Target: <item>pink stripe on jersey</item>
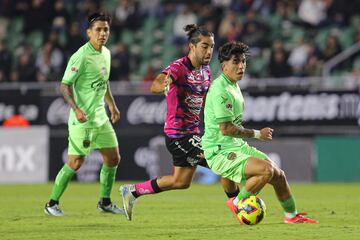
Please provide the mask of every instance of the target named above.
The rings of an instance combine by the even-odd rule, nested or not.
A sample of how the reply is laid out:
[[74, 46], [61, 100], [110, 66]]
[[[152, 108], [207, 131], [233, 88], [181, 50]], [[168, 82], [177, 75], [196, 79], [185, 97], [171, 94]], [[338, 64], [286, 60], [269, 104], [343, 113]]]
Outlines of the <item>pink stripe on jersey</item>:
[[199, 134], [200, 113], [204, 103], [204, 98], [206, 95], [211, 82], [211, 73], [209, 65], [202, 66], [198, 69], [196, 69], [192, 66], [189, 58], [186, 56], [173, 62], [161, 72], [166, 74], [171, 70], [171, 76], [173, 80], [166, 98], [167, 104], [167, 111], [166, 120], [164, 128], [164, 131], [167, 136], [174, 138], [178, 138], [190, 134]]

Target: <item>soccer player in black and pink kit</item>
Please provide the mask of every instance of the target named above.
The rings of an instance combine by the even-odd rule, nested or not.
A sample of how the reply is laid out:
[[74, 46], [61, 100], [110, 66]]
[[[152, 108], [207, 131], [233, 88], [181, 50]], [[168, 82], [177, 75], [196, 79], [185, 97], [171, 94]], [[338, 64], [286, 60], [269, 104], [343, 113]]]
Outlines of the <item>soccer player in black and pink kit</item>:
[[[120, 187], [125, 212], [128, 220], [132, 220], [132, 210], [137, 198], [143, 195], [160, 193], [164, 191], [189, 188], [196, 170], [197, 165], [208, 167], [203, 155], [201, 147], [201, 141], [199, 125], [200, 121], [200, 113], [203, 106], [208, 89], [211, 83], [211, 73], [209, 65], [212, 56], [214, 45], [214, 38], [213, 34], [205, 29], [194, 24], [191, 24], [184, 27], [188, 37], [189, 51], [188, 55], [174, 61], [159, 74], [153, 82], [151, 88], [151, 92], [156, 93], [165, 93], [167, 104], [167, 112], [164, 130], [166, 141], [166, 145], [173, 158], [174, 171], [172, 175], [159, 177], [140, 183], [128, 185], [124, 185]], [[238, 188], [232, 181], [222, 178], [221, 181], [226, 194], [229, 198], [237, 196], [239, 192]]]

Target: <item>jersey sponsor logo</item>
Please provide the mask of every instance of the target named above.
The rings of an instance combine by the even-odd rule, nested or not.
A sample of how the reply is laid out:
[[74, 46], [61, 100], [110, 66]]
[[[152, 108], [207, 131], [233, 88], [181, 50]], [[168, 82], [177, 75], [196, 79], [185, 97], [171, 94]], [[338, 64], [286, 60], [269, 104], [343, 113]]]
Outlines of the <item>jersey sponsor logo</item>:
[[194, 114], [200, 114], [203, 102], [203, 97], [188, 96], [185, 98], [185, 102], [189, 108], [188, 107], [189, 112], [193, 113]]
[[237, 156], [236, 153], [232, 152], [231, 152], [227, 155], [227, 159], [233, 161], [231, 160], [235, 160]]
[[106, 88], [106, 83], [108, 82], [100, 80], [95, 80], [97, 81], [93, 81], [91, 84], [91, 88], [95, 90], [95, 91], [99, 91], [107, 89]]

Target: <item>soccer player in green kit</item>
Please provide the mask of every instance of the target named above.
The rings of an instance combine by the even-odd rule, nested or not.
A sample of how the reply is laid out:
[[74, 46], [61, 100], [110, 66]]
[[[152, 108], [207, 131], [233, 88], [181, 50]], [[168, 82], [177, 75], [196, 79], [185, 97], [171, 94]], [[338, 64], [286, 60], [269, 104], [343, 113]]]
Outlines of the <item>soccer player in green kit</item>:
[[124, 214], [124, 211], [111, 202], [110, 195], [115, 178], [117, 168], [120, 158], [117, 139], [113, 128], [106, 113], [104, 101], [105, 101], [111, 114], [111, 121], [114, 125], [120, 118], [120, 114], [110, 90], [109, 81], [111, 55], [109, 50], [104, 46], [108, 39], [110, 31], [110, 17], [101, 13], [94, 13], [88, 17], [88, 23], [87, 34], [90, 40], [81, 47], [71, 56], [64, 74], [61, 85], [61, 91], [66, 101], [71, 107], [68, 125], [69, 135], [68, 142], [68, 157], [67, 161], [57, 175], [55, 181], [49, 201], [45, 206], [44, 212], [49, 215], [54, 216], [63, 216], [64, 214], [59, 205], [60, 198], [74, 174], [81, 166], [84, 161], [85, 156], [89, 154], [93, 149], [98, 149], [103, 157], [103, 163], [100, 174], [100, 200], [97, 206], [100, 211], [116, 214]]
[[292, 195], [284, 172], [280, 169], [271, 161], [267, 155], [246, 143], [242, 138], [254, 138], [266, 141], [272, 139], [273, 129], [267, 127], [260, 130], [247, 129], [242, 126], [244, 107], [244, 99], [237, 83], [243, 77], [246, 67], [246, 54], [248, 51], [248, 46], [239, 42], [229, 42], [220, 47], [218, 56], [223, 72], [217, 79], [215, 79], [210, 87], [206, 100], [204, 113], [205, 117], [205, 133], [202, 138], [202, 144], [206, 160], [210, 168], [217, 174], [223, 177], [238, 183], [244, 182], [244, 186], [236, 197], [230, 198], [226, 203], [241, 224], [241, 219], [237, 216], [238, 210], [237, 206], [239, 201], [244, 198], [258, 194], [264, 186], [268, 183], [273, 186], [279, 201], [284, 210], [284, 223], [288, 224], [303, 223], [317, 223], [317, 221], [304, 216], [304, 213], [298, 213], [296, 207], [294, 199]]

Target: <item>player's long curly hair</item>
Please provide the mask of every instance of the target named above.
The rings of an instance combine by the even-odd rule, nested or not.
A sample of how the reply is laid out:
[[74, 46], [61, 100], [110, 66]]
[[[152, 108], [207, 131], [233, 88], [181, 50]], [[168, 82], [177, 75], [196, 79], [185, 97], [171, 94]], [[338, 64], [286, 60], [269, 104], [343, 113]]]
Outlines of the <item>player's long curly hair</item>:
[[232, 57], [233, 56], [239, 57], [243, 54], [245, 54], [245, 56], [249, 56], [249, 46], [241, 42], [233, 41], [225, 44], [219, 48], [218, 57], [219, 62], [222, 63], [222, 62], [230, 60]]
[[198, 26], [195, 24], [189, 24], [184, 27], [184, 30], [187, 34], [188, 38], [188, 42], [193, 44], [196, 45], [199, 41], [200, 43], [200, 36], [206, 36], [213, 37], [214, 35], [214, 34], [203, 27], [202, 26]]

